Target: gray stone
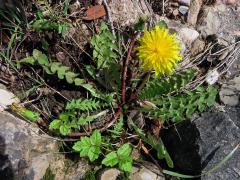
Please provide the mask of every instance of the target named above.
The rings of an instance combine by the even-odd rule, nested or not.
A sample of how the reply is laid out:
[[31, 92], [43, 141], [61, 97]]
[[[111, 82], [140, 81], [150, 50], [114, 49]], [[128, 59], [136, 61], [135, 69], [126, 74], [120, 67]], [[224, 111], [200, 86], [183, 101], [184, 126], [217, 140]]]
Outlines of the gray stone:
[[[174, 166], [181, 173], [197, 175], [210, 170], [215, 167], [239, 144], [240, 134], [240, 106], [235, 107], [226, 107], [221, 111], [215, 108], [213, 108], [207, 112], [201, 114], [200, 116], [196, 115], [190, 120], [183, 121], [174, 128], [171, 128], [166, 137], [163, 137], [164, 142], [174, 162]], [[238, 149], [230, 159], [214, 171], [200, 178], [203, 180], [238, 180], [240, 177], [238, 173], [240, 169], [240, 152]]]
[[111, 15], [112, 21], [123, 27], [128, 26], [130, 26], [136, 24], [139, 20], [140, 17], [145, 16], [150, 16], [149, 7], [144, 0], [111, 0], [109, 3], [109, 8], [111, 12]]
[[[199, 20], [198, 21], [197, 29], [204, 38], [210, 35], [216, 34], [217, 36], [226, 40], [231, 43], [235, 42], [234, 32], [235, 32], [239, 31], [240, 23], [240, 8], [238, 8], [234, 9], [229, 7], [222, 3], [222, 1], [218, 1], [214, 6], [203, 6], [202, 9], [202, 15], [201, 15]], [[240, 7], [240, 1], [237, 1], [236, 6], [236, 7]]]
[[111, 169], [106, 169], [102, 170], [101, 174], [100, 172], [100, 177], [97, 179], [102, 180], [117, 180], [117, 178], [121, 173], [121, 171], [115, 168], [109, 168]]
[[221, 90], [219, 94], [220, 94], [220, 98], [223, 103], [227, 105], [234, 106], [238, 105], [239, 101], [239, 97], [238, 96], [232, 89], [225, 88]]
[[[135, 161], [135, 162], [131, 172], [130, 171], [129, 178], [131, 180], [165, 180], [165, 177], [159, 170], [155, 165], [150, 162], [144, 161], [137, 161], [139, 160]], [[118, 169], [114, 168], [109, 168], [101, 170], [98, 174], [97, 179], [102, 180], [114, 180], [121, 179], [121, 178], [123, 174]]]
[[[240, 137], [240, 128], [239, 124], [240, 120], [240, 111], [239, 107], [235, 108], [227, 108], [225, 112], [214, 111], [205, 113], [200, 117], [195, 120], [194, 121], [199, 132], [200, 136], [197, 141], [199, 146], [199, 154], [201, 158], [201, 162], [203, 171], [207, 171], [215, 166], [222, 160], [238, 145]], [[240, 172], [240, 151], [236, 151], [234, 155], [224, 164], [220, 168], [213, 172], [207, 175], [202, 177], [202, 180], [239, 180], [240, 176], [237, 172]]]
[[227, 83], [222, 85], [221, 89], [219, 93], [220, 97], [220, 99], [224, 104], [232, 106], [235, 106], [239, 104], [240, 85], [240, 76], [238, 76], [236, 77]]
[[165, 179], [164, 175], [160, 173], [159, 169], [153, 164], [149, 162], [143, 161], [137, 166], [136, 164], [133, 168], [131, 173], [130, 174], [129, 179], [132, 180], [165, 180]]
[[212, 7], [206, 7], [204, 10], [204, 17], [202, 21], [198, 27], [198, 30], [204, 38], [210, 35], [217, 34], [219, 29], [221, 25], [221, 21], [219, 15], [215, 13]]
[[188, 28], [184, 27], [186, 28], [181, 28], [178, 33], [178, 34], [181, 38], [183, 42], [188, 46], [186, 47], [191, 47], [191, 44], [198, 38], [199, 34], [196, 30], [191, 28]]
[[191, 49], [191, 54], [194, 56], [198, 54], [203, 51], [205, 46], [205, 42], [203, 40], [197, 39], [193, 42]]
[[180, 6], [179, 8], [179, 12], [184, 15], [188, 13], [189, 7], [185, 6]]
[[55, 178], [61, 180], [68, 180], [79, 179], [83, 176], [85, 172], [88, 167], [87, 163], [83, 161], [72, 162], [70, 159], [66, 159], [64, 155], [58, 152], [58, 145], [57, 141], [50, 137], [41, 133], [40, 132], [38, 127], [28, 123], [11, 115], [11, 114], [4, 112], [0, 113], [0, 179], [10, 179], [23, 180], [42, 179], [48, 167], [52, 170], [53, 174], [55, 174]]

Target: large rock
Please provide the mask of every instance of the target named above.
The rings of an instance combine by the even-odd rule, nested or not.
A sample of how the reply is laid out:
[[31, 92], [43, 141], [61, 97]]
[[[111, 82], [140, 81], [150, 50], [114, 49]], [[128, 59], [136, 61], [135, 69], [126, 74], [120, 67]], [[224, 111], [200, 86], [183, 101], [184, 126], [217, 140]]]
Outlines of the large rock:
[[[212, 108], [211, 110], [193, 118], [191, 121], [187, 120], [179, 124], [174, 128], [172, 128], [164, 138], [164, 141], [175, 163], [176, 170], [182, 172], [182, 173], [198, 175], [202, 172], [206, 172], [216, 166], [221, 161], [239, 144], [240, 134], [240, 106], [235, 107], [225, 107], [224, 112], [221, 111], [216, 108]], [[240, 151], [238, 150], [231, 158], [218, 169], [200, 178], [203, 180], [239, 180], [240, 164]]]
[[65, 158], [65, 156], [58, 151], [58, 145], [57, 141], [46, 135], [40, 133], [39, 128], [32, 125], [5, 112], [1, 112], [0, 115], [0, 179], [7, 180], [15, 179], [16, 180], [35, 180], [42, 179], [45, 174], [48, 167], [51, 169], [53, 174], [55, 174], [55, 178], [59, 180], [66, 180], [81, 179], [88, 167], [87, 163], [83, 161], [72, 162], [71, 160]]
[[[195, 123], [200, 134], [200, 136], [197, 141], [199, 146], [199, 154], [201, 158], [201, 162], [203, 171], [207, 171], [214, 167], [221, 161], [239, 144], [240, 134], [240, 107], [234, 108], [226, 108], [225, 111], [227, 112], [220, 112], [216, 110], [212, 112], [203, 113], [202, 117], [197, 118], [194, 122]], [[202, 178], [204, 180], [217, 180], [215, 179], [224, 180], [238, 180], [240, 177], [240, 151], [238, 150], [228, 161], [217, 170], [207, 175]]]

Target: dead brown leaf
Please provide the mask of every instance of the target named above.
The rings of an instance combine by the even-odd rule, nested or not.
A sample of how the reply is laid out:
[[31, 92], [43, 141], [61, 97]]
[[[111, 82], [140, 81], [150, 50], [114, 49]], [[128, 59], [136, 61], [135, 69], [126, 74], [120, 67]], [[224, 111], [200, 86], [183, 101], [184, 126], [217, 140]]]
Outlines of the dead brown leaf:
[[106, 15], [106, 11], [103, 5], [95, 5], [97, 6], [93, 6], [89, 8], [86, 12], [86, 17], [83, 17], [84, 20], [94, 20], [102, 17]]

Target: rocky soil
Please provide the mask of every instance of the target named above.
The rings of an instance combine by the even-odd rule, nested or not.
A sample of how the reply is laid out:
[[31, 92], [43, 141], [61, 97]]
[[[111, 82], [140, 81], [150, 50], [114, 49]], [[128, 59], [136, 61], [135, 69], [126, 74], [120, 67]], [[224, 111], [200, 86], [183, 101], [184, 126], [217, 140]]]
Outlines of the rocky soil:
[[[214, 107], [201, 114], [195, 114], [195, 116], [171, 128], [164, 134], [163, 139], [172, 158], [175, 164], [175, 171], [187, 174], [191, 174], [198, 175], [209, 171], [228, 155], [240, 142], [240, 52], [240, 1], [234, 0], [219, 0], [212, 2], [202, 2], [202, 0], [197, 0], [185, 1], [181, 0], [165, 3], [165, 13], [162, 6], [157, 1], [153, 1], [149, 4], [142, 0], [111, 0], [108, 5], [110, 9], [111, 19], [116, 26], [121, 27], [131, 26], [137, 22], [140, 16], [149, 16], [152, 22], [164, 19], [168, 25], [169, 29], [176, 33], [182, 45], [182, 54], [189, 60], [180, 65], [185, 67], [197, 56], [208, 61], [209, 69], [216, 69], [217, 65], [213, 66], [222, 62], [228, 62], [217, 69], [217, 75], [212, 74], [214, 81], [219, 87], [219, 93], [218, 100]], [[7, 91], [5, 86], [0, 83], [0, 179], [43, 179], [46, 175], [47, 169], [51, 169], [51, 173], [54, 174], [57, 180], [73, 180], [82, 179], [86, 171], [90, 169], [90, 165], [84, 159], [76, 158], [69, 158], [66, 154], [69, 152], [60, 152], [59, 148], [63, 142], [51, 137], [47, 135], [36, 126], [23, 120], [20, 118], [5, 111], [6, 107], [14, 102], [18, 103], [20, 101], [15, 98], [13, 94]], [[240, 149], [238, 149], [231, 158], [218, 169], [195, 179], [210, 180], [240, 180]], [[130, 176], [131, 180], [162, 180], [168, 178], [163, 176], [154, 165], [142, 162], [142, 164], [136, 164]], [[201, 55], [202, 52], [207, 49], [207, 45], [212, 39], [222, 45], [223, 49], [216, 57], [214, 54]], [[115, 180], [121, 173], [116, 169], [104, 169], [99, 175], [99, 179], [106, 180]], [[211, 78], [207, 76], [202, 80], [206, 84], [206, 78]], [[167, 17], [160, 17], [164, 13]], [[101, 4], [102, 0], [97, 2]], [[204, 71], [204, 67], [200, 70]]]

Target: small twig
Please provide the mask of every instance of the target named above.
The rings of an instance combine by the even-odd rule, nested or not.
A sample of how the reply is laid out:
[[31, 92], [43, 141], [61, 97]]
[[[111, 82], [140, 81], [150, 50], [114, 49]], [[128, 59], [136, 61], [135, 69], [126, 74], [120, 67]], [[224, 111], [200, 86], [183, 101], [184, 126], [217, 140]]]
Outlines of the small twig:
[[41, 81], [43, 84], [54, 92], [56, 93], [65, 99], [65, 100], [70, 101], [68, 98], [63, 95], [58, 91], [47, 84], [43, 78], [32, 68], [31, 69], [35, 74]]
[[134, 45], [136, 41], [139, 34], [140, 34], [139, 32], [135, 34], [134, 35], [131, 42], [129, 47], [127, 56], [126, 57], [126, 61], [125, 59], [122, 75], [122, 97], [121, 101], [122, 99], [122, 104], [124, 104], [126, 100], [126, 82], [127, 74], [128, 66], [131, 55], [133, 48]]
[[9, 82], [5, 81], [4, 79], [0, 78], [0, 82], [4, 84], [5, 85], [9, 85]]
[[164, 0], [162, 0], [162, 13], [163, 17], [165, 13], [165, 4]]
[[160, 171], [161, 173], [163, 169], [161, 167], [158, 163], [156, 159], [150, 154], [148, 149], [143, 145], [145, 144], [142, 144], [141, 147], [144, 153], [149, 156], [154, 163], [158, 168]]
[[41, 91], [38, 96], [36, 98], [29, 101], [26, 101], [20, 104], [23, 105], [23, 106], [27, 104], [30, 104], [39, 100], [41, 97], [43, 93]]
[[103, 0], [103, 2], [107, 12], [109, 22], [112, 33], [114, 37], [115, 38], [116, 38], [116, 34], [114, 28], [112, 19], [111, 12], [106, 0]]

